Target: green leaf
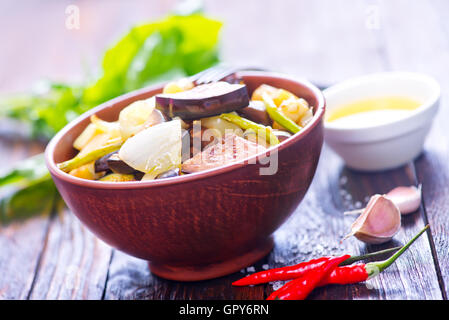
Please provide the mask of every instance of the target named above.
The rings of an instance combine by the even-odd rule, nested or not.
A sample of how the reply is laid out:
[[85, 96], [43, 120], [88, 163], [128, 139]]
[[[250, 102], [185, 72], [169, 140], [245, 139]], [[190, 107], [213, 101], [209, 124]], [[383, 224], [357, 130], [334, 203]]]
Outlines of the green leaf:
[[196, 73], [209, 67], [218, 62], [218, 47], [219, 34], [222, 24], [215, 20], [207, 18], [201, 14], [196, 13], [189, 15], [173, 15], [161, 20], [135, 26], [114, 45], [105, 52], [101, 67], [101, 74], [93, 83], [77, 85], [50, 82], [46, 82], [44, 86], [46, 90], [8, 97], [0, 102], [0, 117], [6, 117], [13, 118], [30, 125], [33, 137], [42, 137], [49, 139], [69, 122], [92, 107], [125, 93], [159, 81], [165, 81]]
[[[69, 122], [87, 110], [103, 102], [135, 89], [160, 81], [166, 81], [199, 72], [218, 62], [218, 41], [221, 22], [207, 18], [198, 12], [201, 2], [195, 1], [181, 10], [182, 14], [169, 16], [161, 20], [135, 26], [114, 45], [105, 52], [101, 67], [101, 74], [93, 83], [71, 84], [45, 82], [44, 90], [7, 97], [0, 100], [0, 117], [9, 117], [27, 124], [32, 128], [32, 137], [42, 137], [49, 139]], [[18, 164], [0, 176], [0, 183], [3, 196], [0, 200], [0, 222], [6, 222], [18, 218], [24, 218], [45, 211], [49, 211], [58, 194], [45, 165], [43, 155], [39, 155]]]
[[56, 188], [46, 167], [43, 153], [19, 162], [13, 167], [0, 175], [0, 187], [2, 187], [2, 196], [0, 199], [0, 222], [5, 223], [13, 220], [26, 218], [37, 214], [48, 213], [57, 194]]
[[53, 206], [55, 200], [58, 195], [54, 183], [50, 178], [32, 182], [26, 186], [22, 186], [13, 191], [10, 195], [0, 199], [0, 223], [7, 223], [15, 220], [19, 220], [31, 217], [36, 215], [49, 214]]
[[218, 52], [217, 45], [222, 24], [215, 20], [209, 19], [200, 14], [193, 14], [186, 16], [171, 16], [159, 21], [134, 27], [128, 34], [114, 46], [107, 51], [103, 59], [102, 69], [102, 75], [97, 82], [85, 89], [83, 97], [83, 102], [88, 105], [95, 105], [134, 89], [140, 88], [148, 84], [171, 78], [194, 74], [207, 68], [218, 62]]
[[25, 184], [45, 178], [49, 177], [49, 173], [45, 164], [44, 153], [39, 154], [24, 160], [18, 163], [13, 167], [7, 171], [0, 175], [0, 187], [10, 184]]
[[76, 116], [86, 110], [79, 104], [80, 100], [81, 91], [79, 87], [70, 87], [59, 84], [50, 84], [44, 92], [38, 93], [23, 94], [2, 99], [0, 103], [0, 117], [6, 117], [13, 118], [30, 125], [32, 130], [32, 137], [43, 137], [50, 139], [55, 133], [61, 129]]

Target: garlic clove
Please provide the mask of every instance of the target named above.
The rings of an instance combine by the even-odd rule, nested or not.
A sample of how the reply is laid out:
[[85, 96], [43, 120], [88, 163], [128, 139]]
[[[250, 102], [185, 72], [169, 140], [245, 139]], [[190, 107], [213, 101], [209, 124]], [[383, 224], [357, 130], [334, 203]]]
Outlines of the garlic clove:
[[365, 208], [361, 214], [354, 222], [351, 227], [351, 232], [344, 239], [354, 236], [361, 241], [372, 244], [380, 244], [390, 241], [394, 235], [398, 232], [401, 226], [401, 214], [398, 208], [394, 202], [385, 196], [377, 194], [371, 197], [366, 208]]
[[393, 201], [398, 207], [401, 213], [401, 214], [405, 215], [416, 211], [419, 209], [421, 202], [422, 194], [421, 189], [421, 185], [418, 187], [412, 186], [408, 187], [402, 186], [396, 188], [387, 193], [386, 197]]

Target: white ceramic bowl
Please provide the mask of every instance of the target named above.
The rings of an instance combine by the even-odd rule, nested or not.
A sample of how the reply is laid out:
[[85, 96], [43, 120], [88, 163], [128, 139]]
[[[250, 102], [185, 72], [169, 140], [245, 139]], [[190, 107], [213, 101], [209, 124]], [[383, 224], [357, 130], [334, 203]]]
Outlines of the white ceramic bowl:
[[391, 169], [404, 165], [415, 158], [421, 153], [425, 139], [431, 127], [432, 122], [438, 110], [440, 99], [440, 87], [437, 81], [427, 75], [404, 72], [387, 72], [385, 73], [377, 73], [350, 79], [337, 84], [324, 91], [328, 112], [339, 106], [369, 98], [392, 96], [407, 97], [422, 102], [421, 106], [415, 110], [409, 111], [407, 115], [398, 120], [394, 120], [380, 125], [365, 126], [360, 128], [350, 128], [337, 125], [332, 122], [325, 122], [325, 142], [338, 154], [342, 157], [348, 167], [363, 171], [377, 171]]

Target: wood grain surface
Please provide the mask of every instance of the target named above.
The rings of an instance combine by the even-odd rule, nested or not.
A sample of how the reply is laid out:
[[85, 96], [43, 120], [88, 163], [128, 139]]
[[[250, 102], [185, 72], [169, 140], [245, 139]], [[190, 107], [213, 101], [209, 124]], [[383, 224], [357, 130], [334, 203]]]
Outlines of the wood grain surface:
[[[62, 204], [56, 204], [53, 210], [24, 222], [0, 226], [0, 299], [263, 299], [283, 283], [240, 288], [232, 287], [230, 282], [255, 271], [288, 265], [324, 255], [344, 253], [358, 254], [403, 244], [429, 222], [431, 226], [430, 232], [418, 240], [393, 266], [376, 278], [357, 285], [331, 286], [315, 290], [309, 299], [447, 299], [449, 284], [449, 133], [447, 129], [449, 92], [449, 2], [445, 0], [414, 1], [400, 0], [314, 0], [205, 1], [206, 12], [225, 22], [222, 37], [222, 59], [230, 63], [259, 65], [269, 69], [307, 78], [320, 85], [329, 85], [352, 76], [378, 71], [401, 70], [424, 72], [435, 77], [442, 86], [442, 104], [422, 154], [416, 160], [401, 168], [385, 172], [366, 174], [348, 170], [333, 152], [325, 146], [312, 186], [292, 217], [275, 234], [275, 248], [267, 257], [238, 273], [212, 280], [189, 283], [167, 281], [149, 273], [147, 262], [129, 256], [108, 246], [96, 238]], [[169, 12], [176, 1], [75, 1], [80, 8], [81, 26], [80, 30], [69, 30], [64, 27], [65, 9], [73, 1], [23, 2], [8, 0], [0, 2], [0, 32], [7, 46], [0, 53], [0, 93], [28, 90], [38, 79], [46, 78], [75, 82], [94, 72], [104, 49], [135, 23], [159, 17]], [[353, 238], [341, 242], [355, 217], [343, 216], [343, 211], [363, 207], [371, 194], [387, 192], [397, 185], [423, 185], [423, 200], [420, 211], [403, 218], [403, 227], [393, 241], [383, 245], [365, 245]], [[43, 146], [36, 142], [29, 142], [2, 126], [0, 133], [0, 159], [7, 165], [41, 151]]]

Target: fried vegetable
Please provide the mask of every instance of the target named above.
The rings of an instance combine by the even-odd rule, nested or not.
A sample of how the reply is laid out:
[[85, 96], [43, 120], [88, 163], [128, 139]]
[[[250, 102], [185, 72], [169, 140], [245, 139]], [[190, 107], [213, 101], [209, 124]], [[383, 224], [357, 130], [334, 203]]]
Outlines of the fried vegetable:
[[194, 83], [187, 78], [183, 78], [176, 81], [173, 81], [166, 84], [163, 89], [163, 93], [165, 94], [169, 94], [181, 92], [192, 89], [194, 87]]
[[246, 130], [243, 137], [249, 141], [256, 143], [265, 147], [266, 148], [270, 147], [269, 143], [267, 143], [265, 139], [263, 139], [259, 138], [257, 134], [252, 130]]
[[[107, 144], [109, 144], [108, 142], [110, 141], [110, 137], [109, 133], [100, 133], [94, 137], [80, 150], [79, 155], [83, 155], [88, 153], [93, 150], [95, 150]], [[113, 139], [116, 140], [121, 140], [119, 139]]]
[[136, 170], [127, 164], [122, 160], [120, 158], [117, 152], [112, 154], [111, 155], [107, 160], [107, 167], [115, 173], [124, 174], [133, 174]]
[[155, 179], [162, 179], [174, 177], [179, 176], [180, 172], [180, 169], [178, 168], [176, 168], [165, 172], [158, 175]]
[[291, 99], [298, 99], [298, 97], [292, 93], [284, 89], [282, 89], [276, 88], [266, 84], [262, 84], [253, 92], [252, 99], [253, 100], [263, 101], [263, 97], [262, 99], [263, 94], [268, 94], [273, 100], [276, 106], [279, 107], [283, 101]]
[[76, 177], [89, 180], [96, 180], [104, 176], [105, 172], [96, 172], [95, 169], [94, 162], [89, 162], [91, 163], [85, 164], [70, 171], [69, 174]]
[[135, 179], [134, 175], [130, 174], [122, 174], [116, 173], [112, 173], [105, 176], [98, 180], [105, 182], [124, 182], [135, 181]]
[[156, 95], [156, 107], [172, 118], [176, 116], [189, 120], [196, 119], [218, 115], [224, 112], [231, 112], [242, 108], [248, 106], [249, 100], [246, 85], [242, 84], [230, 84], [226, 82], [220, 81], [212, 83], [197, 86], [190, 90], [169, 94], [160, 94]]
[[[222, 140], [225, 135], [220, 133], [215, 130], [207, 129], [203, 127], [200, 127], [200, 130], [191, 128], [189, 136], [191, 137], [190, 144], [191, 148], [190, 149], [190, 153], [192, 156], [205, 149], [208, 145], [212, 144], [217, 143]], [[232, 131], [233, 134], [241, 135], [241, 131], [239, 127], [239, 131]], [[190, 154], [189, 156], [188, 158], [190, 158]], [[184, 161], [185, 160], [183, 156]]]
[[268, 94], [264, 93], [262, 96], [264, 102], [266, 106], [267, 111], [270, 116], [275, 122], [280, 124], [280, 125], [294, 134], [300, 131], [301, 127], [297, 125], [294, 121], [287, 117], [280, 111], [278, 109], [271, 98]]
[[200, 125], [205, 128], [208, 129], [214, 130], [218, 131], [213, 135], [218, 136], [221, 138], [225, 136], [226, 132], [231, 132], [239, 136], [243, 136], [243, 132], [240, 126], [220, 117], [222, 116], [217, 116], [213, 117], [210, 117], [201, 119]]
[[73, 147], [78, 150], [82, 150], [96, 135], [103, 133], [95, 124], [91, 123], [84, 129], [84, 130], [75, 140], [73, 144]]
[[57, 164], [58, 168], [65, 172], [69, 172], [77, 168], [94, 161], [114, 151], [119, 150], [123, 143], [122, 141], [114, 143], [105, 145], [84, 154], [79, 153], [78, 155], [71, 159], [61, 163]]
[[111, 139], [117, 138], [121, 138], [121, 134], [120, 127], [118, 121], [112, 122], [105, 121], [101, 119], [97, 116], [93, 114], [90, 118], [92, 124], [94, 124], [100, 132], [108, 133]]
[[265, 105], [263, 101], [254, 100], [250, 101], [250, 102], [248, 107], [243, 108], [239, 111], [244, 117], [257, 123], [264, 124], [262, 125], [268, 126], [272, 124], [271, 118], [269, 116], [266, 109]]
[[119, 154], [119, 158], [136, 170], [141, 171], [154, 178], [159, 174], [176, 167], [179, 167], [181, 163], [181, 150], [182, 146], [181, 137], [181, 124], [179, 120], [173, 120], [168, 122], [162, 123], [145, 129], [127, 140], [120, 149]]
[[121, 111], [119, 115], [119, 119], [120, 131], [123, 139], [127, 139], [137, 133], [143, 129], [146, 122], [150, 117], [155, 107], [155, 98], [153, 97], [149, 99], [136, 101], [132, 103], [126, 107]]
[[162, 112], [156, 109], [154, 109], [147, 120], [145, 122], [142, 129], [150, 127], [160, 123], [168, 121], [167, 120], [167, 119]]
[[306, 112], [309, 110], [308, 103], [303, 99], [289, 99], [283, 101], [278, 108], [284, 115], [296, 123], [298, 123]]
[[305, 114], [304, 114], [299, 123], [302, 127], [306, 126], [311, 120], [313, 117], [313, 113], [311, 108], [309, 108]]
[[96, 172], [108, 171], [109, 169], [108, 163], [107, 162], [110, 157], [117, 152], [112, 152], [96, 160], [94, 165], [95, 171]]
[[136, 181], [140, 181], [143, 177], [145, 174], [145, 173], [138, 171], [134, 171], [134, 174], [133, 174]]
[[274, 135], [271, 127], [265, 126], [259, 124], [231, 113], [225, 113], [220, 115], [220, 118], [224, 119], [237, 125], [241, 128], [247, 130], [252, 130], [259, 135], [263, 134], [266, 141], [272, 145], [280, 144], [278, 138]]

